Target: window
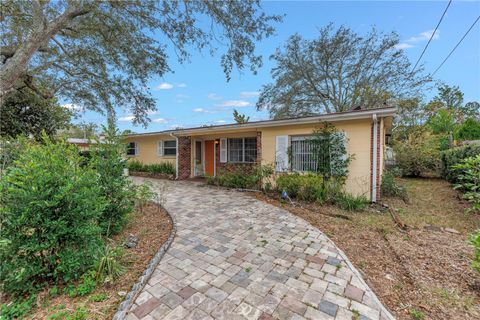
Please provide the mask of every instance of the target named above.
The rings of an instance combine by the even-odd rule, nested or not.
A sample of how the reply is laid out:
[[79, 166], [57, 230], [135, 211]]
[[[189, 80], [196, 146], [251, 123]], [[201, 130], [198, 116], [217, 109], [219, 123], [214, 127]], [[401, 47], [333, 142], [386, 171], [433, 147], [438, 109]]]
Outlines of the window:
[[129, 142], [127, 145], [127, 155], [132, 156], [138, 155], [138, 150], [137, 143], [135, 142]]
[[[329, 171], [331, 161], [329, 145], [328, 141], [323, 142], [318, 140], [313, 141], [311, 136], [304, 136], [300, 137], [292, 137], [291, 143], [292, 163], [292, 171], [309, 172], [318, 172], [320, 168], [325, 168]], [[315, 147], [314, 142], [319, 144]]]
[[256, 138], [229, 138], [228, 141], [228, 162], [245, 163], [255, 163], [257, 154], [256, 145]]
[[158, 155], [161, 156], [175, 156], [176, 154], [176, 140], [171, 140], [167, 141], [159, 141], [158, 144]]

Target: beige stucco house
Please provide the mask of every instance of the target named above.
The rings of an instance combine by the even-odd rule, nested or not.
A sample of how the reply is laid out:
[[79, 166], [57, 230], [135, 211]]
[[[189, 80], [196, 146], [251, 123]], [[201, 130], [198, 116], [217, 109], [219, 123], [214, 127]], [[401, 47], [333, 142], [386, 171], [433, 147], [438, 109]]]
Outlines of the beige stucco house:
[[395, 107], [351, 111], [297, 118], [200, 127], [130, 135], [126, 138], [128, 145], [128, 153], [130, 157], [144, 163], [170, 162], [176, 166], [176, 179], [185, 179], [208, 175], [216, 175], [222, 167], [228, 164], [243, 166], [258, 164], [266, 165], [271, 163], [279, 173], [291, 171], [304, 171], [311, 156], [304, 144], [314, 129], [325, 122], [329, 122], [344, 134], [348, 153], [355, 156], [349, 166], [349, 173], [346, 184], [347, 191], [357, 195], [365, 195], [373, 202], [378, 201], [380, 194], [380, 183], [384, 165], [384, 156], [387, 139], [391, 132], [392, 120], [395, 113]]

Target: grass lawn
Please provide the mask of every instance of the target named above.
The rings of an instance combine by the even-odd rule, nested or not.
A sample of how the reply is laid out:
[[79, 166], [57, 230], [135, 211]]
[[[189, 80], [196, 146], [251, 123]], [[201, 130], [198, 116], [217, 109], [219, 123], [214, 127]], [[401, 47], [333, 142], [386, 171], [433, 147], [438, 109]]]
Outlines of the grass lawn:
[[[407, 187], [410, 202], [406, 203], [399, 199], [387, 198], [381, 200], [397, 212], [402, 221], [409, 227], [407, 232], [403, 232], [396, 227], [390, 214], [373, 206], [362, 212], [348, 212], [332, 206], [323, 206], [316, 204], [283, 204], [262, 194], [251, 195], [275, 205], [283, 207], [308, 221], [329, 236], [348, 256], [354, 264], [363, 274], [365, 279], [380, 299], [394, 314], [398, 319], [480, 319], [480, 275], [471, 269], [470, 260], [473, 255], [473, 248], [467, 244], [468, 235], [480, 227], [480, 214], [464, 213], [468, 205], [448, 183], [439, 179], [400, 179], [398, 183]], [[451, 233], [443, 228], [452, 228]]]
[[[122, 292], [127, 293], [143, 272], [153, 256], [167, 239], [172, 227], [171, 222], [166, 212], [158, 205], [150, 203], [141, 211], [137, 209], [132, 215], [130, 222], [119, 235], [115, 236], [113, 240], [118, 245], [122, 245], [130, 233], [139, 237], [138, 245], [134, 248], [125, 250], [125, 264], [127, 268], [126, 272], [118, 279], [112, 283], [102, 286], [98, 285], [95, 291], [85, 296], [72, 298], [65, 294], [52, 296], [47, 289], [40, 293], [37, 303], [38, 307], [32, 310], [26, 319], [76, 320], [97, 319], [111, 319], [124, 297], [118, 294]], [[58, 292], [63, 292], [62, 288], [58, 288]]]

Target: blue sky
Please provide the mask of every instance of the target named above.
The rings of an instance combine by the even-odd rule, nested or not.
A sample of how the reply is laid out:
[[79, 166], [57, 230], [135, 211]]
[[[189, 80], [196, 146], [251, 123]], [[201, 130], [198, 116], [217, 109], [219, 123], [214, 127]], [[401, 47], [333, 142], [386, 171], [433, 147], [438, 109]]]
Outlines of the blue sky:
[[[275, 2], [263, 2], [262, 6], [268, 14], [286, 14], [283, 23], [277, 24], [275, 35], [257, 44], [257, 52], [264, 57], [264, 65], [255, 76], [247, 70], [241, 73], [234, 69], [230, 82], [227, 81], [219, 62], [220, 54], [212, 57], [207, 53], [193, 52], [189, 62], [180, 65], [175, 59], [172, 51], [170, 55], [170, 65], [175, 72], [153, 79], [151, 83], [152, 93], [157, 102], [158, 111], [149, 117], [153, 120], [146, 129], [141, 126], [134, 127], [131, 123], [131, 115], [118, 109], [118, 124], [121, 129], [130, 129], [136, 132], [158, 131], [178, 127], [188, 127], [209, 124], [220, 124], [233, 122], [232, 112], [235, 107], [240, 113], [248, 114], [251, 120], [268, 119], [267, 111], [256, 112], [255, 105], [261, 86], [271, 82], [270, 70], [274, 65], [268, 58], [278, 46], [282, 46], [291, 34], [298, 33], [307, 39], [316, 38], [318, 29], [333, 21], [337, 26], [344, 24], [361, 34], [369, 31], [372, 25], [385, 32], [395, 31], [400, 35], [402, 46], [413, 64], [421, 53], [448, 2], [446, 1], [368, 1], [303, 2], [297, 1], [277, 1]], [[458, 85], [465, 94], [465, 101], [480, 100], [480, 23], [477, 24], [445, 64], [433, 78], [451, 85]], [[455, 0], [451, 5], [435, 37], [422, 59], [428, 72], [432, 72], [437, 68], [480, 13], [480, 1], [459, 1]], [[105, 119], [101, 115], [88, 111], [75, 121], [82, 121], [104, 123]], [[424, 92], [427, 98], [434, 96], [435, 90]]]

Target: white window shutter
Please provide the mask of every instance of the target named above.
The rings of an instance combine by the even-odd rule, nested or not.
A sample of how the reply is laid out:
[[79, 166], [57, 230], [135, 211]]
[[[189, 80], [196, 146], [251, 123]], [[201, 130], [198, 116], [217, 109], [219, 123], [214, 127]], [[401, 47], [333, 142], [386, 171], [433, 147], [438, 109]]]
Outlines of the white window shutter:
[[163, 151], [163, 141], [161, 140], [162, 141], [158, 141], [158, 156], [163, 156], [164, 152]]
[[288, 137], [289, 136], [286, 135], [282, 136], [276, 136], [276, 171], [279, 172], [283, 172], [288, 171], [289, 166], [288, 151]]
[[222, 163], [226, 163], [227, 161], [227, 139], [225, 138], [221, 138], [220, 141], [220, 162]]

